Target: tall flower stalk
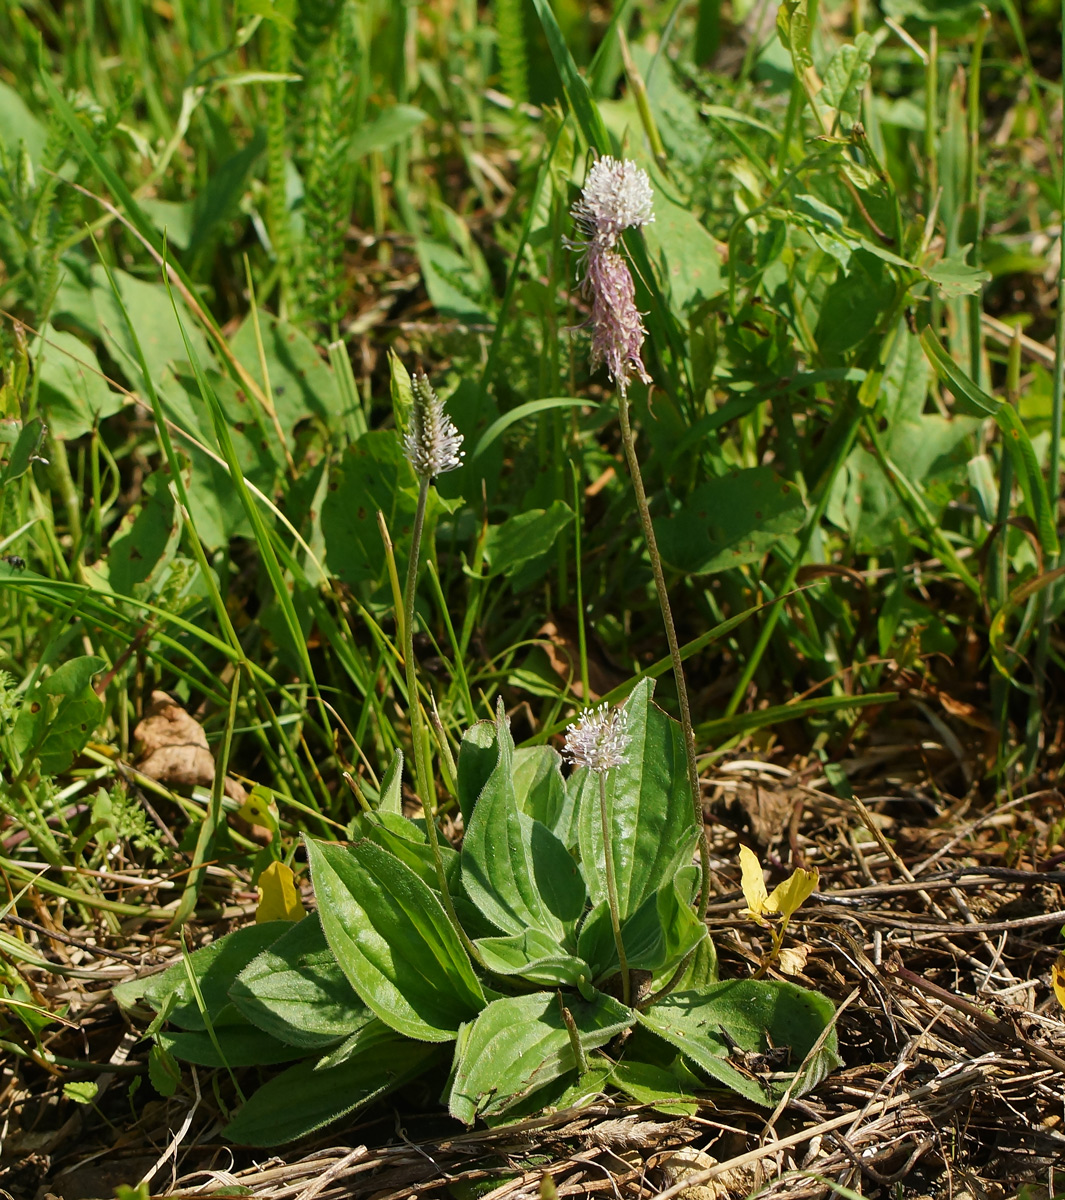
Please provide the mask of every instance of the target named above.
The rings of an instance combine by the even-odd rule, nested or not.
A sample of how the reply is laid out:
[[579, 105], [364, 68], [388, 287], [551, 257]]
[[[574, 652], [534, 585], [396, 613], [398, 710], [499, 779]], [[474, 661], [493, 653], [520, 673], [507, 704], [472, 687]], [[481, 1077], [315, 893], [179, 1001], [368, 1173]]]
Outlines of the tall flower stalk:
[[709, 847], [704, 823], [693, 725], [681, 655], [662, 566], [636, 452], [629, 415], [627, 393], [633, 376], [648, 384], [653, 382], [642, 361], [642, 347], [647, 332], [635, 303], [635, 289], [628, 263], [618, 248], [623, 231], [653, 222], [653, 193], [647, 173], [630, 160], [621, 161], [605, 155], [591, 166], [581, 195], [571, 211], [580, 235], [571, 244], [580, 251], [581, 293], [590, 304], [591, 360], [593, 369], [604, 364], [616, 386], [621, 435], [664, 624], [678, 696], [694, 820], [700, 833], [699, 850], [701, 873], [699, 912], [705, 914], [710, 892]]
[[427, 833], [443, 902], [449, 918], [471, 956], [479, 961], [480, 957], [464, 932], [456, 914], [447, 882], [436, 824], [433, 777], [426, 731], [420, 704], [413, 644], [416, 590], [425, 517], [430, 485], [436, 477], [461, 466], [463, 437], [458, 432], [424, 373], [415, 373], [411, 382], [413, 403], [403, 445], [405, 454], [420, 482], [404, 594], [402, 638], [413, 754], [413, 767], [418, 793], [422, 801]]
[[564, 754], [574, 765], [587, 767], [598, 777], [601, 826], [604, 849], [604, 862], [610, 920], [619, 962], [623, 1004], [631, 1004], [631, 979], [620, 927], [620, 911], [614, 867], [609, 803], [607, 793], [607, 775], [613, 769], [628, 762], [624, 752], [632, 738], [625, 732], [625, 713], [604, 704], [595, 709], [587, 711], [567, 729]]

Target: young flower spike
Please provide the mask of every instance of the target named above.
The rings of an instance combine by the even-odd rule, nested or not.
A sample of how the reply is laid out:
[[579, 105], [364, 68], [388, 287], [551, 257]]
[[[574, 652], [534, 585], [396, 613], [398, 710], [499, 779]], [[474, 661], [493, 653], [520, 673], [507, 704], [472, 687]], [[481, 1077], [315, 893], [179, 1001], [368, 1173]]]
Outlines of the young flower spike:
[[577, 721], [567, 728], [564, 755], [569, 761], [578, 766], [586, 766], [595, 773], [604, 774], [610, 770], [628, 762], [625, 752], [632, 738], [625, 732], [626, 720], [623, 709], [613, 709], [605, 703], [594, 709], [586, 710]]
[[571, 211], [582, 236], [571, 244], [583, 251], [581, 292], [591, 303], [592, 350], [591, 359], [593, 369], [604, 363], [624, 398], [632, 375], [649, 384], [651, 380], [640, 357], [646, 331], [635, 303], [635, 288], [627, 262], [615, 248], [623, 230], [644, 225], [654, 220], [652, 210], [653, 194], [647, 173], [630, 160], [618, 161], [609, 156], [599, 159], [589, 170], [581, 196]]
[[404, 453], [419, 478], [431, 480], [439, 475], [455, 469], [461, 465], [463, 454], [461, 447], [463, 438], [445, 412], [443, 402], [439, 399], [425, 374], [418, 372], [412, 378], [413, 403], [407, 430], [404, 436]]

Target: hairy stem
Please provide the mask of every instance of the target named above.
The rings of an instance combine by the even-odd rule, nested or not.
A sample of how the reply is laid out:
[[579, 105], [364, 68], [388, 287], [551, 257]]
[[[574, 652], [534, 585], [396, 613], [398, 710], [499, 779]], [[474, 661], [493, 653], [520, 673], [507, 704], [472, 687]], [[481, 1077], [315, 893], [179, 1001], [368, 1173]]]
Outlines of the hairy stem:
[[633, 434], [629, 418], [627, 398], [619, 391], [618, 405], [622, 439], [653, 574], [657, 596], [663, 619], [677, 692], [685, 747], [688, 779], [691, 792], [694, 822], [699, 834], [699, 851], [701, 878], [699, 914], [705, 916], [710, 893], [709, 845], [703, 813], [694, 733], [684, 671], [663, 570], [635, 448]]

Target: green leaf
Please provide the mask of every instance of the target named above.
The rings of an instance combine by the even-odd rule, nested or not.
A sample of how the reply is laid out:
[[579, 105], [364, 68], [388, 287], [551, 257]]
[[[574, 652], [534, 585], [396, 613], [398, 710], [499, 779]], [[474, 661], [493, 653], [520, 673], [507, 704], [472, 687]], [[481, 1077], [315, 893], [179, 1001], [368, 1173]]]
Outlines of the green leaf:
[[[257, 956], [293, 926], [286, 922], [270, 922], [245, 927], [224, 935], [205, 947], [189, 955], [188, 965], [197, 981], [205, 1007], [212, 1020], [229, 1004], [228, 990], [236, 977]], [[115, 986], [112, 993], [119, 1005], [127, 1008], [141, 998], [157, 1012], [167, 1011], [167, 1020], [185, 1030], [204, 1031], [206, 1026], [188, 978], [185, 961], [179, 961], [162, 973]]]
[[871, 35], [864, 31], [859, 33], [853, 44], [845, 43], [838, 48], [825, 70], [824, 85], [818, 97], [819, 101], [839, 111], [843, 128], [850, 129], [860, 116], [863, 93], [871, 75], [871, 60], [876, 50], [876, 41]]
[[402, 750], [398, 748], [394, 751], [392, 759], [381, 781], [379, 798], [377, 808], [379, 812], [402, 815], [402, 778], [403, 756]]
[[[298, 327], [271, 314], [259, 313], [259, 326], [265, 370], [269, 380], [270, 398], [289, 447], [295, 447], [295, 426], [310, 416], [317, 417], [332, 431], [337, 429], [347, 415], [347, 403], [334, 371], [323, 359], [311, 339]], [[230, 348], [260, 387], [266, 387], [256, 336], [255, 321], [248, 317], [230, 341]], [[273, 423], [267, 420], [267, 428], [272, 431]]]
[[215, 165], [208, 175], [203, 187], [197, 192], [192, 211], [192, 225], [187, 247], [190, 256], [195, 256], [207, 248], [221, 233], [220, 227], [237, 216], [254, 167], [266, 147], [265, 131], [259, 127], [247, 144]]
[[574, 928], [588, 896], [577, 863], [549, 829], [518, 810], [514, 786], [513, 741], [501, 708], [498, 719], [498, 758], [476, 804], [466, 830], [461, 853], [463, 886], [470, 898], [486, 917], [506, 933], [519, 934], [530, 928], [541, 930], [560, 944]]
[[[557, 994], [542, 993], [504, 998], [491, 1002], [471, 1026], [463, 1030], [456, 1051], [456, 1065], [449, 1097], [450, 1115], [471, 1125], [478, 1115], [499, 1114], [577, 1066]], [[599, 996], [591, 1003], [572, 999], [567, 1003], [585, 1053], [604, 1044], [633, 1023], [634, 1012], [611, 997]]]
[[300, 1063], [275, 1077], [253, 1094], [223, 1133], [233, 1143], [264, 1147], [290, 1142], [332, 1122], [409, 1081], [428, 1068], [440, 1052], [436, 1046], [411, 1040], [382, 1027], [371, 1037], [364, 1038], [355, 1053], [338, 1065], [322, 1066], [316, 1063]]
[[537, 929], [529, 929], [522, 933], [508, 936], [479, 938], [476, 944], [489, 971], [501, 976], [518, 976], [540, 986], [553, 987], [562, 986], [578, 988], [583, 992], [591, 985], [592, 970], [584, 960], [566, 952], [550, 935]]
[[[708, 938], [707, 928], [692, 908], [690, 880], [684, 880], [687, 885], [682, 891], [673, 880], [651, 894], [621, 925], [621, 934], [630, 970], [644, 970], [652, 972], [667, 972], [676, 968], [686, 956]], [[599, 902], [582, 925], [578, 946], [578, 955], [592, 966], [595, 979], [607, 978], [620, 969], [607, 903]]]
[[[620, 917], [628, 917], [667, 880], [672, 880], [680, 866], [690, 862], [698, 832], [694, 827], [683, 736], [680, 726], [652, 703], [654, 681], [643, 678], [625, 702], [626, 732], [631, 740], [627, 750], [628, 763], [611, 771], [607, 778], [607, 799]], [[582, 866], [593, 904], [607, 900], [605, 866], [598, 786], [585, 767], [571, 775], [580, 779], [578, 824]]]
[[106, 665], [102, 659], [91, 655], [73, 659], [63, 664], [25, 696], [12, 732], [13, 746], [25, 763], [36, 757], [41, 774], [55, 775], [67, 770], [92, 736], [103, 713], [104, 703], [94, 692], [91, 681]]
[[580, 408], [589, 407], [588, 400], [568, 397], [554, 397], [529, 401], [506, 412], [493, 421], [481, 436], [469, 457], [470, 461], [477, 459], [498, 440], [507, 429], [520, 421], [545, 411], [561, 408]]
[[[376, 430], [361, 436], [345, 452], [338, 468], [333, 472], [322, 512], [322, 532], [325, 538], [329, 564], [334, 574], [347, 583], [374, 582], [384, 577], [385, 552], [377, 519], [378, 509], [382, 512], [395, 547], [396, 558], [401, 560], [409, 553], [410, 533], [417, 504], [417, 493], [413, 471], [405, 458], [395, 430]], [[435, 488], [430, 490], [426, 513], [424, 538], [428, 541], [440, 513], [455, 505], [441, 500]]]
[[144, 481], [145, 500], [138, 510], [129, 510], [116, 527], [104, 557], [86, 570], [96, 589], [127, 597], [148, 598], [158, 594], [180, 545], [182, 525], [170, 486], [169, 474], [164, 471], [156, 471]]
[[26, 473], [39, 453], [47, 431], [40, 418], [35, 417], [23, 424], [19, 430], [3, 470], [0, 474], [0, 487], [4, 487]]
[[661, 555], [673, 566], [694, 574], [710, 574], [762, 560], [783, 536], [796, 533], [803, 525], [806, 509], [799, 489], [767, 466], [735, 471], [696, 488], [681, 507], [671, 516], [654, 520], [655, 530]]
[[495, 721], [482, 720], [470, 727], [464, 732], [459, 750], [457, 769], [457, 783], [458, 799], [464, 823], [468, 824], [478, 798], [497, 765], [499, 754], [498, 739], [499, 731]]
[[383, 849], [366, 840], [347, 848], [306, 840], [324, 933], [342, 969], [363, 1001], [382, 1021], [407, 1036], [426, 1041], [451, 1041], [461, 1024], [482, 1008], [485, 998], [460, 941], [436, 895], [411, 869]]
[[971, 247], [965, 246], [956, 254], [940, 260], [926, 271], [927, 278], [935, 284], [941, 296], [948, 299], [980, 293], [984, 285], [991, 280], [991, 273], [985, 269], [965, 262], [967, 254]]
[[552, 746], [533, 746], [515, 749], [513, 776], [516, 800], [520, 811], [544, 825], [568, 848], [576, 843], [576, 805], [573, 797], [568, 793], [561, 771], [561, 755]]
[[[639, 1015], [640, 1022], [679, 1050], [710, 1077], [756, 1103], [772, 1108], [789, 1087], [796, 1096], [815, 1087], [840, 1063], [834, 1029], [799, 1078], [795, 1074], [834, 1017], [834, 1006], [825, 996], [786, 982], [747, 979], [725, 981], [696, 992], [672, 994]], [[759, 1071], [751, 1059], [731, 1058], [737, 1047], [740, 1054], [763, 1055], [772, 1050], [790, 1049], [789, 1069]]]
[[1011, 405], [1005, 404], [986, 393], [953, 360], [931, 329], [927, 328], [920, 335], [921, 343], [934, 369], [959, 402], [964, 410], [976, 415], [993, 417], [1001, 430], [1005, 449], [1012, 459], [1029, 514], [1036, 526], [1041, 546], [1046, 556], [1056, 555], [1060, 548], [1054, 519], [1039, 462], [1030, 438], [1019, 416]]
[[40, 383], [39, 398], [40, 411], [52, 435], [64, 439], [77, 438], [91, 431], [100, 420], [117, 412], [126, 404], [125, 397], [109, 388], [93, 349], [72, 335], [47, 325], [36, 364]]
[[485, 577], [512, 576], [520, 568], [537, 559], [544, 559], [555, 550], [558, 536], [573, 520], [573, 512], [564, 501], [554, 500], [548, 509], [531, 509], [511, 517], [501, 524], [489, 527], [485, 538], [484, 555], [488, 568]]
[[404, 104], [394, 104], [370, 121], [364, 123], [349, 139], [346, 157], [348, 162], [353, 162], [374, 151], [385, 151], [406, 141], [416, 128], [428, 119], [427, 114], [415, 106]]
[[63, 1097], [81, 1105], [91, 1104], [95, 1099], [99, 1091], [99, 1084], [95, 1081], [68, 1081], [63, 1086]]
[[176, 296], [173, 304], [163, 284], [143, 281], [117, 268], [111, 270], [121, 301], [121, 306], [112, 291], [105, 268], [98, 265], [92, 269], [93, 295], [97, 315], [108, 350], [128, 376], [133, 372], [139, 377], [138, 354], [126, 322], [127, 313], [133, 326], [147, 365], [154, 378], [160, 379], [171, 362], [186, 362], [189, 356], [174, 310], [176, 304], [195, 352], [205, 366], [215, 361], [205, 337], [196, 325], [183, 302]]
[[149, 1080], [158, 1093], [165, 1098], [171, 1098], [176, 1092], [181, 1080], [181, 1068], [174, 1056], [157, 1043], [150, 1048], [148, 1062]]
[[652, 1106], [657, 1110], [676, 1116], [693, 1115], [698, 1109], [698, 1099], [696, 1094], [701, 1082], [678, 1063], [678, 1070], [647, 1062], [624, 1059], [614, 1066], [609, 1081], [639, 1104]]
[[29, 109], [19, 92], [6, 83], [0, 82], [0, 139], [12, 159], [17, 154], [20, 142], [24, 144], [31, 160], [38, 164], [43, 161], [44, 151], [48, 136], [48, 129]]
[[654, 222], [644, 227], [643, 234], [650, 260], [657, 266], [661, 282], [661, 290], [677, 318], [686, 325], [693, 312], [706, 302], [720, 295], [722, 291], [721, 265], [718, 244], [689, 207], [673, 202], [664, 187], [656, 190]]
[[239, 1067], [280, 1064], [304, 1057], [307, 1052], [306, 1046], [294, 1045], [278, 1040], [251, 1023], [221, 1025], [213, 1029], [214, 1036], [202, 1031], [159, 1032], [156, 1036], [162, 1049], [182, 1061], [208, 1067]]
[[356, 994], [329, 947], [318, 915], [314, 914], [299, 922], [245, 967], [229, 989], [229, 997], [246, 1019], [273, 1037], [292, 1045], [313, 1048], [324, 1046], [361, 1028], [371, 1019], [371, 1014]]

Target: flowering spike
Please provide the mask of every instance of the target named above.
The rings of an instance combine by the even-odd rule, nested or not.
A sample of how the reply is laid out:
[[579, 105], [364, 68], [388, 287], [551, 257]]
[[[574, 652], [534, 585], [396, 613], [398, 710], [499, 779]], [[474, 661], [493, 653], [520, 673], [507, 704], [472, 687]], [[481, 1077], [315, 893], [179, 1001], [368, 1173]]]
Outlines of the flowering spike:
[[653, 221], [653, 193], [647, 173], [630, 160], [620, 161], [605, 155], [595, 162], [588, 172], [581, 197], [572, 210], [572, 215], [581, 228], [587, 242], [612, 250], [624, 229], [645, 225]]
[[430, 479], [459, 467], [463, 457], [461, 446], [463, 438], [445, 412], [443, 402], [439, 399], [425, 374], [420, 372], [414, 374], [411, 382], [413, 401], [408, 427], [403, 442], [405, 455], [419, 478]]
[[625, 752], [632, 738], [625, 732], [626, 716], [622, 709], [613, 709], [605, 703], [594, 709], [586, 710], [577, 721], [567, 728], [564, 755], [569, 761], [578, 766], [585, 766], [594, 772], [603, 774], [612, 769], [629, 762]]
[[627, 228], [641, 226], [653, 221], [653, 194], [647, 173], [630, 160], [619, 161], [607, 156], [598, 160], [590, 169], [581, 195], [571, 212], [582, 236], [572, 244], [583, 251], [581, 291], [591, 303], [590, 325], [593, 335], [591, 358], [593, 370], [603, 363], [624, 397], [633, 374], [646, 383], [652, 382], [640, 357], [646, 331], [635, 303], [635, 288], [628, 264], [615, 248], [622, 232]]

